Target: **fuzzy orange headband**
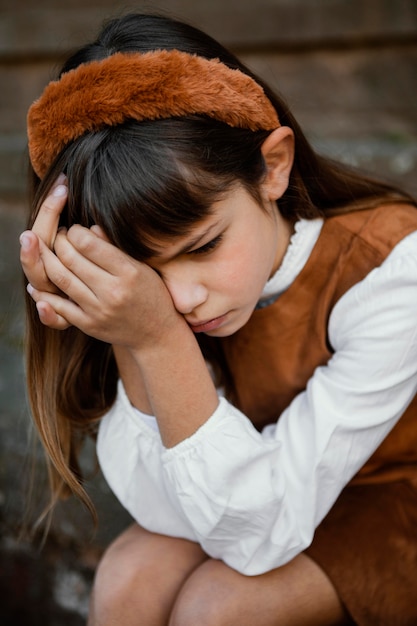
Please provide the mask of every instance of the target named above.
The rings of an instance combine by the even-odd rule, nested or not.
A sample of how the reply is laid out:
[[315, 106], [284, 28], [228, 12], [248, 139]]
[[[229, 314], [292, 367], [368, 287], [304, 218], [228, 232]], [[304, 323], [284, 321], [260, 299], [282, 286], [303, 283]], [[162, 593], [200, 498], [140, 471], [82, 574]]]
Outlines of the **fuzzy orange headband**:
[[86, 133], [122, 123], [127, 119], [144, 120], [166, 118], [191, 114], [204, 114], [235, 127], [247, 128], [251, 130], [272, 130], [280, 126], [276, 111], [258, 83], [239, 70], [232, 70], [216, 59], [209, 60], [175, 50], [166, 52], [162, 50], [148, 53], [117, 53], [103, 60], [90, 62], [66, 73], [57, 81], [50, 82], [37, 102], [33, 103], [28, 112], [28, 134], [30, 159], [37, 175], [42, 178], [65, 145]]

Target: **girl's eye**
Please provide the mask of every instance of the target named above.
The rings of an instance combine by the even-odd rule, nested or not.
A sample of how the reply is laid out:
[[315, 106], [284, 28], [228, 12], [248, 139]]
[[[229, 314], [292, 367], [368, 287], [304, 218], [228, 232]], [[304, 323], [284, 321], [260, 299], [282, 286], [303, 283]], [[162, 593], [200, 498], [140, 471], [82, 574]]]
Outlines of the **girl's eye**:
[[222, 239], [222, 235], [219, 235], [202, 246], [196, 249], [189, 252], [189, 254], [195, 254], [199, 255], [200, 254], [204, 254], [208, 253], [212, 251], [218, 246]]

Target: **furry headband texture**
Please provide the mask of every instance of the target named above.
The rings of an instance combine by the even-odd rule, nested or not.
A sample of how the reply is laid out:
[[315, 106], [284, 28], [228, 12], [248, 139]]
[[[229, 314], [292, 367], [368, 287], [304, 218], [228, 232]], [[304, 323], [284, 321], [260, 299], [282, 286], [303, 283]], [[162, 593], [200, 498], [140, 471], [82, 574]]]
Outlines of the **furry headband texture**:
[[50, 82], [38, 100], [33, 103], [28, 112], [28, 135], [30, 160], [35, 171], [41, 179], [65, 145], [88, 132], [96, 131], [106, 126], [118, 125], [131, 118], [139, 121], [182, 116], [189, 114], [204, 114], [235, 127], [247, 128], [251, 130], [272, 130], [280, 126], [276, 111], [258, 83], [239, 70], [232, 70], [216, 59], [208, 60], [204, 58], [175, 50], [171, 51], [162, 50], [148, 53], [117, 53], [103, 60], [90, 62], [66, 73], [57, 81]]

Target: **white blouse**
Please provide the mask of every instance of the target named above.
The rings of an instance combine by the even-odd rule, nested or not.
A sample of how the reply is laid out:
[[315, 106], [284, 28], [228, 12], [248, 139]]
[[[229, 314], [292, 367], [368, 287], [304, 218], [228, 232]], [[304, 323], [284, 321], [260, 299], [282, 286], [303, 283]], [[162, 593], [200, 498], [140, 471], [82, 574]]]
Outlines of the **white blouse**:
[[[170, 449], [163, 447], [155, 419], [132, 407], [120, 381], [116, 403], [101, 421], [97, 447], [100, 464], [111, 489], [137, 522], [150, 531], [197, 541], [209, 556], [220, 559], [243, 574], [257, 575], [286, 563], [310, 545], [317, 526], [331, 508], [341, 491], [386, 437], [417, 391], [417, 231], [401, 241], [382, 264], [349, 290], [336, 304], [330, 316], [328, 333], [334, 353], [327, 364], [316, 369], [306, 388], [279, 417], [279, 421], [258, 432], [248, 418], [221, 396], [215, 413], [192, 436]], [[266, 286], [262, 298], [267, 301], [285, 291], [304, 266], [320, 233], [323, 220], [299, 221], [282, 265]]]

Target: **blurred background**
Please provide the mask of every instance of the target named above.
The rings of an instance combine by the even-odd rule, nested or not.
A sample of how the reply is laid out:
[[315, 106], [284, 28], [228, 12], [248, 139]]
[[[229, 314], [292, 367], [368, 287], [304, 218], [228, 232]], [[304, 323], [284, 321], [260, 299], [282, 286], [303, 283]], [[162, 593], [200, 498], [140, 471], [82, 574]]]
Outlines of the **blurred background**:
[[30, 445], [30, 420], [25, 397], [23, 358], [24, 331], [22, 283], [18, 260], [18, 235], [24, 228], [26, 211], [26, 149], [25, 118], [28, 107], [55, 73], [67, 52], [93, 38], [104, 20], [131, 10], [168, 13], [200, 27], [238, 53], [245, 62], [283, 94], [318, 150], [394, 181], [417, 195], [417, 0], [162, 0], [158, 2], [119, 2], [108, 0], [36, 0], [0, 0], [0, 626], [80, 626], [85, 623], [93, 571], [104, 546], [129, 523], [129, 518], [110, 493], [95, 466], [92, 446], [85, 450], [85, 467], [90, 473], [89, 491], [97, 507], [100, 521], [96, 534], [87, 514], [72, 500], [59, 507], [45, 545], [18, 539], [28, 494], [28, 471], [32, 460], [38, 469], [36, 484], [43, 491], [42, 454]]

